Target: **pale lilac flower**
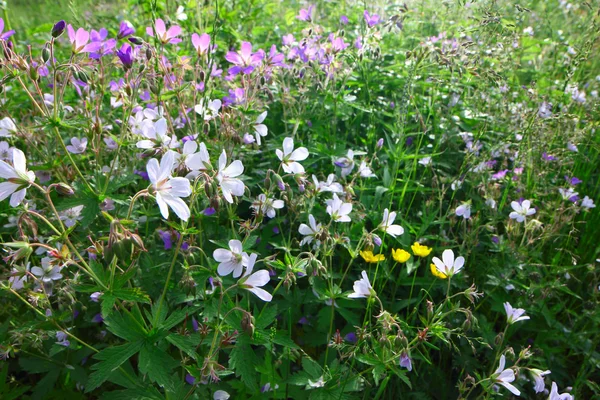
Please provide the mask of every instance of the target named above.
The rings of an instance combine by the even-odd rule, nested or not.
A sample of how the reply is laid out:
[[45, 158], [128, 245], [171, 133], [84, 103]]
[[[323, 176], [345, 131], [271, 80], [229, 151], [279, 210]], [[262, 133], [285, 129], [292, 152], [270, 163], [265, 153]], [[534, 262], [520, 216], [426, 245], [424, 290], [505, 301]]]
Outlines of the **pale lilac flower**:
[[3, 178], [9, 181], [0, 183], [0, 201], [2, 201], [11, 195], [10, 204], [11, 207], [17, 207], [23, 200], [26, 194], [26, 190], [35, 180], [35, 173], [31, 171], [27, 171], [26, 164], [26, 159], [24, 154], [21, 150], [14, 148], [12, 153], [13, 155], [13, 166], [5, 162], [0, 160], [0, 178]]
[[45, 257], [41, 260], [42, 264], [42, 267], [34, 266], [36, 267], [31, 268], [31, 273], [40, 279], [44, 282], [48, 283], [57, 280], [61, 279], [63, 277], [60, 273], [60, 267], [57, 265], [52, 265], [50, 257]]
[[430, 157], [423, 157], [417, 162], [420, 164], [424, 166], [430, 165], [432, 160], [432, 158]]
[[0, 160], [1, 160], [8, 163], [12, 163], [13, 156], [12, 158], [13, 149], [9, 144], [8, 142], [2, 141], [4, 142], [0, 142]]
[[172, 26], [167, 30], [164, 21], [161, 19], [157, 19], [155, 22], [156, 32], [154, 31], [153, 27], [146, 27], [146, 33], [150, 36], [154, 37], [156, 33], [156, 37], [164, 44], [170, 43], [175, 44], [181, 42], [181, 39], [177, 37], [181, 34], [182, 30], [181, 27], [176, 25]]
[[210, 47], [211, 37], [205, 33], [201, 35], [194, 33], [191, 38], [192, 43], [198, 55], [201, 56], [207, 53]]
[[244, 266], [248, 264], [248, 260], [249, 256], [243, 251], [243, 247], [241, 241], [233, 239], [229, 241], [229, 249], [216, 249], [213, 253], [213, 257], [219, 264], [217, 271], [219, 275], [226, 276], [233, 272], [233, 277], [237, 278], [241, 276], [243, 272]]
[[284, 202], [281, 200], [276, 200], [269, 198], [264, 194], [259, 194], [257, 198], [250, 207], [257, 212], [260, 212], [270, 218], [274, 218], [276, 215], [276, 209], [280, 209], [284, 207]]
[[7, 138], [11, 137], [13, 133], [16, 133], [17, 129], [16, 125], [10, 117], [6, 117], [0, 120], [0, 137], [7, 137]]
[[150, 119], [146, 119], [142, 124], [141, 129], [141, 133], [143, 137], [148, 138], [139, 141], [136, 143], [136, 147], [142, 149], [152, 149], [156, 146], [160, 147], [164, 149], [175, 148], [179, 146], [179, 143], [174, 135], [169, 136], [167, 122], [165, 118], [160, 118], [154, 122]]
[[10, 36], [14, 35], [15, 31], [13, 30], [11, 30], [4, 32], [4, 28], [5, 24], [3, 19], [1, 17], [0, 20], [0, 40], [7, 40]]
[[361, 273], [362, 277], [361, 279], [354, 282], [353, 288], [354, 292], [349, 295], [348, 294], [348, 298], [367, 298], [375, 294], [375, 292], [372, 287], [366, 272], [362, 271]]
[[302, 9], [300, 10], [298, 15], [296, 18], [302, 21], [311, 22], [312, 22], [314, 15], [315, 6], [313, 5], [308, 5], [310, 6], [306, 9]]
[[117, 35], [117, 39], [122, 39], [135, 33], [135, 30], [133, 26], [130, 22], [126, 21], [122, 21], [120, 24], [119, 31]]
[[234, 161], [227, 167], [227, 156], [225, 150], [223, 150], [219, 158], [219, 164], [217, 177], [216, 177], [222, 190], [223, 195], [227, 202], [233, 203], [232, 195], [237, 196], [243, 196], [245, 188], [244, 184], [241, 180], [236, 178], [244, 172], [244, 167], [241, 161], [237, 160]]
[[71, 153], [74, 154], [81, 154], [85, 152], [88, 142], [87, 138], [80, 139], [76, 137], [72, 137], [74, 138], [71, 138], [71, 145], [66, 146], [67, 150]]
[[543, 102], [539, 107], [538, 112], [538, 117], [542, 118], [543, 119], [548, 118], [552, 116], [552, 104], [547, 102]]
[[268, 128], [267, 127], [263, 122], [265, 119], [267, 115], [267, 111], [265, 111], [259, 115], [256, 119], [253, 124], [254, 132], [255, 130], [256, 143], [261, 146], [261, 136], [263, 137], [267, 136], [268, 132]]
[[511, 202], [511, 206], [514, 211], [509, 214], [510, 218], [515, 220], [520, 223], [524, 221], [526, 217], [535, 214], [536, 212], [535, 208], [530, 208], [531, 204], [529, 200], [524, 200], [520, 205], [518, 202], [514, 201]]
[[455, 212], [457, 216], [461, 216], [465, 219], [469, 219], [471, 215], [471, 205], [469, 202], [465, 202], [463, 203], [457, 207]]
[[500, 359], [499, 366], [492, 376], [493, 380], [500, 385], [503, 386], [515, 395], [518, 396], [520, 395], [520, 391], [516, 387], [511, 384], [515, 379], [515, 375], [514, 371], [510, 368], [504, 369], [505, 365], [505, 356], [501, 355]]
[[544, 376], [549, 374], [552, 372], [549, 370], [544, 371], [537, 369], [529, 369], [530, 372], [534, 380], [534, 389], [536, 393], [538, 393], [543, 392], [545, 388], [544, 377]]
[[75, 54], [88, 52], [94, 52], [100, 49], [103, 43], [96, 41], [88, 43], [90, 38], [90, 33], [82, 28], [79, 28], [76, 32], [70, 23], [67, 28], [69, 39], [72, 45], [72, 50]]
[[554, 382], [552, 382], [550, 396], [549, 394], [548, 400], [574, 400], [574, 397], [568, 393], [565, 393], [559, 394], [557, 384]]
[[315, 175], [311, 175], [316, 189], [318, 193], [325, 192], [329, 192], [343, 194], [344, 190], [343, 186], [339, 183], [335, 182], [336, 177], [335, 174], [329, 174], [327, 180], [328, 181], [319, 181]]
[[355, 165], [354, 158], [354, 151], [352, 150], [348, 150], [347, 154], [345, 157], [341, 157], [334, 161], [334, 164], [342, 169], [341, 173], [342, 177], [345, 177], [349, 175], [352, 171]]
[[226, 391], [222, 390], [217, 390], [213, 395], [213, 400], [227, 400], [231, 397], [230, 396]]
[[486, 205], [492, 209], [495, 209], [496, 207], [496, 201], [492, 198], [487, 198], [485, 202]]
[[77, 206], [73, 207], [60, 212], [60, 220], [64, 221], [65, 227], [71, 227], [75, 225], [77, 221], [81, 220], [83, 217], [81, 213], [84, 207], [82, 204]]
[[442, 257], [441, 261], [438, 257], [433, 257], [432, 261], [439, 272], [449, 277], [461, 271], [464, 265], [465, 261], [464, 257], [460, 256], [455, 259], [454, 253], [451, 249], [447, 249], [442, 253]]
[[23, 267], [24, 266], [18, 266], [12, 269], [9, 279], [8, 278], [9, 286], [14, 290], [19, 290], [24, 287], [24, 283], [28, 281], [28, 274], [30, 271], [30, 265], [28, 262], [27, 265]]
[[563, 189], [565, 188], [558, 188], [559, 192], [564, 200], [566, 200], [574, 202], [578, 200], [578, 192], [575, 192], [573, 188]]
[[103, 293], [101, 292], [95, 292], [90, 295], [90, 300], [97, 303], [99, 302], [99, 300]]
[[252, 44], [245, 41], [241, 44], [240, 52], [230, 51], [225, 55], [225, 59], [235, 65], [227, 71], [231, 75], [236, 75], [240, 73], [249, 74], [254, 70], [256, 66], [260, 65], [264, 56], [264, 52], [252, 52]]
[[401, 367], [406, 368], [409, 372], [412, 371], [412, 362], [410, 357], [406, 351], [403, 351], [401, 355], [399, 364], [400, 366]]
[[511, 325], [516, 322], [521, 321], [528, 320], [531, 318], [528, 316], [524, 315], [526, 311], [524, 309], [518, 308], [513, 308], [508, 301], [503, 304], [507, 315], [507, 322], [510, 326]]
[[311, 213], [309, 216], [309, 225], [302, 223], [299, 227], [299, 233], [303, 235], [304, 237], [300, 243], [301, 246], [305, 244], [310, 244], [316, 239], [317, 246], [321, 242], [315, 237], [320, 234], [323, 226], [319, 223], [317, 223], [313, 215]]
[[380, 22], [380, 16], [377, 14], [370, 15], [368, 11], [366, 10], [363, 12], [364, 18], [369, 28], [370, 28], [376, 25]]
[[588, 209], [593, 208], [597, 207], [596, 206], [594, 203], [594, 201], [587, 196], [585, 196], [582, 201], [581, 203], [581, 207], [588, 208]]
[[276, 154], [279, 159], [282, 163], [283, 170], [287, 173], [298, 174], [302, 174], [305, 172], [304, 167], [297, 161], [302, 161], [306, 159], [309, 155], [308, 151], [305, 147], [301, 147], [294, 150], [294, 142], [293, 138], [289, 137], [284, 139], [283, 144], [283, 153], [280, 149], [276, 149]]
[[68, 336], [65, 332], [61, 331], [57, 331], [56, 333], [56, 337], [58, 341], [56, 344], [67, 347], [70, 345], [70, 342], [67, 340]]
[[188, 220], [190, 216], [190, 211], [187, 205], [181, 198], [189, 196], [192, 192], [189, 180], [185, 178], [171, 176], [175, 161], [175, 157], [174, 152], [168, 151], [162, 158], [159, 165], [159, 161], [153, 158], [148, 162], [147, 167], [148, 177], [151, 183], [151, 194], [155, 195], [158, 204], [163, 218], [168, 219], [169, 213], [169, 207], [173, 210], [178, 217], [184, 221]]
[[576, 145], [570, 142], [567, 145], [568, 150], [574, 152], [578, 152], [578, 149]]
[[372, 171], [371, 169], [364, 160], [363, 160], [359, 166], [358, 169], [359, 176], [363, 178], [376, 177], [376, 176]]
[[353, 207], [351, 203], [345, 203], [334, 193], [332, 199], [326, 201], [327, 206], [326, 211], [331, 216], [333, 221], [340, 222], [351, 222], [349, 215]]
[[395, 221], [397, 214], [396, 212], [391, 212], [391, 214], [387, 208], [384, 211], [382, 221], [378, 227], [380, 229], [384, 231], [391, 236], [395, 238], [395, 237], [404, 234], [404, 229], [399, 225], [394, 225], [393, 222]]

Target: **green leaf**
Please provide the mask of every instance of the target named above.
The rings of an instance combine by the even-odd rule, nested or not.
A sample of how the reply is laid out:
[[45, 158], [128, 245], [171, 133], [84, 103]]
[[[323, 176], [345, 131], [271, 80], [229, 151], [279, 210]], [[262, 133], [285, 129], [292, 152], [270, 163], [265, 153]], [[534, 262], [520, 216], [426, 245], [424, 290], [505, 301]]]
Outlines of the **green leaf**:
[[125, 289], [116, 289], [111, 292], [116, 298], [127, 301], [146, 303], [149, 304], [150, 302], [150, 297], [139, 288], [129, 288]]
[[229, 367], [235, 371], [237, 377], [240, 377], [249, 389], [254, 392], [258, 391], [257, 378], [257, 373], [255, 367], [260, 362], [250, 345], [250, 338], [245, 334], [238, 336], [238, 340], [230, 354], [229, 361]]
[[180, 335], [175, 333], [166, 337], [166, 340], [191, 357], [198, 360], [198, 356], [196, 352], [196, 348], [200, 342], [200, 338], [198, 334], [187, 336]]
[[108, 379], [112, 372], [121, 366], [126, 361], [135, 354], [142, 348], [143, 342], [142, 340], [131, 343], [107, 348], [94, 355], [94, 359], [100, 360], [100, 362], [93, 365], [91, 369], [96, 370], [90, 375], [86, 385], [86, 392], [90, 392], [98, 387]]
[[115, 306], [116, 298], [110, 293], [105, 293], [100, 297], [101, 301], [101, 313], [103, 318], [105, 319], [110, 315], [113, 310], [114, 304]]
[[61, 368], [57, 368], [52, 370], [41, 379], [36, 385], [31, 398], [35, 400], [41, 400], [45, 398], [47, 394], [51, 391], [59, 377], [61, 372]]
[[172, 386], [173, 382], [170, 376], [170, 371], [179, 365], [179, 363], [164, 351], [152, 344], [146, 343], [142, 348], [140, 352], [139, 361], [138, 365], [140, 372], [149, 376], [151, 380], [163, 387], [168, 386]]
[[104, 320], [104, 322], [110, 332], [119, 337], [128, 341], [133, 342], [147, 337], [147, 332], [141, 327], [139, 322], [133, 318], [130, 314], [121, 314], [116, 311]]

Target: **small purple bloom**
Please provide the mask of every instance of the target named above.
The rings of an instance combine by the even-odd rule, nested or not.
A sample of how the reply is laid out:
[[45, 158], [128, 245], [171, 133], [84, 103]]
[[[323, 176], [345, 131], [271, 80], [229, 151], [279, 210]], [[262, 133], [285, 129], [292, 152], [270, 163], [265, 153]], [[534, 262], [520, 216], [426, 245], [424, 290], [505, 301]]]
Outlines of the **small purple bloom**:
[[382, 148], [384, 143], [384, 140], [385, 139], [382, 138], [378, 139], [378, 140], [376, 145], [377, 149], [381, 149]]
[[307, 9], [302, 9], [300, 10], [298, 15], [296, 18], [302, 21], [311, 22], [312, 22], [314, 14], [314, 5], [310, 5]]
[[141, 176], [144, 180], [149, 180], [149, 177], [147, 172], [142, 170], [136, 170], [135, 169], [134, 174]]
[[216, 212], [215, 208], [211, 207], [209, 207], [202, 211], [205, 216], [211, 216], [215, 214], [216, 214]]
[[102, 294], [102, 292], [95, 292], [90, 295], [90, 300], [97, 303]]
[[229, 92], [229, 96], [224, 97], [223, 100], [223, 106], [231, 106], [243, 104], [246, 100], [245, 94], [245, 90], [242, 88], [237, 88], [235, 89], [230, 89]]
[[408, 137], [406, 140], [406, 146], [409, 147], [413, 144], [414, 140], [414, 138], [412, 137]]
[[132, 25], [127, 21], [122, 21], [119, 28], [119, 33], [118, 31], [117, 37], [118, 39], [122, 39], [135, 33], [135, 30]]
[[408, 371], [412, 371], [412, 364], [411, 359], [407, 353], [408, 352], [403, 352], [401, 355], [400, 360], [400, 364], [399, 362], [400, 367], [406, 368]]
[[102, 315], [99, 313], [92, 318], [92, 322], [97, 323], [102, 323], [104, 321]]
[[185, 381], [190, 385], [195, 385], [196, 380], [192, 375], [188, 374], [186, 374]]
[[[61, 20], [54, 24], [54, 25], [51, 31], [51, 34], [53, 38], [57, 38], [61, 36], [63, 34], [66, 27], [66, 22], [63, 20]], [[0, 29], [1, 33], [2, 29]]]
[[497, 180], [503, 179], [509, 171], [508, 169], [504, 169], [504, 170], [499, 171], [496, 173], [492, 175], [492, 179]]
[[56, 332], [56, 337], [58, 341], [57, 344], [67, 347], [69, 347], [70, 343], [67, 339], [68, 335], [64, 332], [63, 331], [60, 331]]
[[274, 234], [276, 235], [280, 233], [280, 231], [278, 227], [276, 225], [274, 228], [273, 226], [273, 230], [272, 228]]
[[155, 22], [156, 32], [153, 27], [146, 27], [146, 33], [150, 36], [154, 37], [155, 36], [164, 44], [170, 43], [171, 44], [176, 44], [182, 41], [177, 36], [181, 35], [182, 30], [180, 26], [174, 25], [167, 30], [165, 24], [163, 20], [159, 18]]
[[298, 324], [303, 325], [309, 325], [310, 323], [308, 319], [306, 319], [308, 318], [304, 316], [302, 317], [298, 320]]
[[499, 242], [499, 237], [494, 235], [491, 239], [494, 244], [498, 244]]
[[134, 58], [133, 54], [133, 50], [131, 46], [129, 44], [125, 43], [124, 43], [119, 50], [118, 49], [116, 54], [122, 63], [125, 70], [129, 70], [133, 65]]
[[164, 249], [169, 251], [172, 247], [172, 235], [170, 231], [168, 231], [158, 230], [158, 233], [162, 240], [164, 245]]
[[198, 332], [199, 330], [199, 325], [197, 321], [193, 316], [192, 318], [192, 327], [195, 332]]
[[363, 12], [364, 18], [369, 28], [370, 28], [376, 25], [380, 22], [380, 16], [377, 14], [370, 15], [368, 11], [366, 10]]
[[340, 18], [340, 23], [343, 25], [347, 25], [349, 22], [348, 18], [346, 17], [348, 16], [342, 15]]
[[579, 184], [584, 182], [576, 177], [569, 178], [568, 176], [565, 176], [565, 180], [570, 183], [570, 184], [574, 186]]
[[542, 159], [546, 161], [555, 161], [558, 159], [555, 156], [551, 155], [546, 152], [545, 151], [542, 155]]
[[357, 341], [357, 337], [355, 333], [353, 332], [351, 332], [346, 335], [345, 335], [344, 339], [349, 342], [352, 343], [356, 343]]

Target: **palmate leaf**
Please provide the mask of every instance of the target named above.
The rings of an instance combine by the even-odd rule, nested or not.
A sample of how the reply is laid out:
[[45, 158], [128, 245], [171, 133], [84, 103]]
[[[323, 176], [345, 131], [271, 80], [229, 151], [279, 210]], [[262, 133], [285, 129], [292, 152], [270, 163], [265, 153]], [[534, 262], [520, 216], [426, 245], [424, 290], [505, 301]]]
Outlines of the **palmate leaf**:
[[140, 323], [133, 318], [130, 314], [121, 314], [116, 311], [104, 320], [104, 322], [110, 332], [119, 337], [131, 342], [147, 338], [147, 334], [140, 325]]
[[257, 374], [255, 366], [259, 364], [260, 361], [254, 352], [250, 344], [250, 339], [248, 335], [244, 333], [238, 337], [238, 339], [233, 349], [230, 354], [229, 363], [229, 367], [235, 371], [236, 376], [240, 377], [249, 389], [254, 392], [258, 391]]
[[108, 379], [113, 371], [120, 367], [122, 364], [139, 351], [142, 347], [144, 342], [141, 340], [138, 341], [108, 348], [94, 355], [94, 359], [100, 360], [100, 362], [93, 365], [91, 369], [96, 370], [90, 375], [86, 385], [86, 392], [90, 392], [98, 387]]
[[169, 372], [180, 364], [164, 351], [154, 345], [149, 343], [145, 343], [140, 352], [138, 365], [140, 372], [148, 375], [150, 379], [158, 384], [162, 387], [173, 387], [173, 381]]
[[186, 336], [181, 335], [177, 334], [172, 334], [168, 336], [167, 335], [166, 340], [191, 357], [197, 360], [199, 355], [196, 352], [196, 348], [200, 342], [200, 336], [197, 334]]

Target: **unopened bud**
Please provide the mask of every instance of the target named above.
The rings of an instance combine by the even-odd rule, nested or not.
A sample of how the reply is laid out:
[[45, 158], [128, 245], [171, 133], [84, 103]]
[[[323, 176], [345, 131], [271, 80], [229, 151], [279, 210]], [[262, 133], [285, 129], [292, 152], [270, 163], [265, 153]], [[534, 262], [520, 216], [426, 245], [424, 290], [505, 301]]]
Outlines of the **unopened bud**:
[[273, 173], [273, 178], [278, 187], [281, 191], [284, 191], [285, 189], [285, 185], [281, 176], [280, 175], [275, 173], [274, 175]]
[[63, 34], [66, 27], [66, 22], [63, 20], [61, 20], [54, 24], [54, 25], [51, 31], [51, 34], [53, 38], [57, 38], [61, 36]]
[[42, 54], [42, 61], [45, 63], [49, 61], [51, 56], [50, 45], [50, 43], [46, 43], [46, 44], [42, 50], [41, 56]]
[[73, 196], [75, 193], [74, 189], [69, 185], [61, 182], [55, 185], [56, 192], [64, 196]]
[[139, 37], [135, 36], [132, 36], [127, 39], [133, 44], [138, 45], [142, 45], [144, 40]]

